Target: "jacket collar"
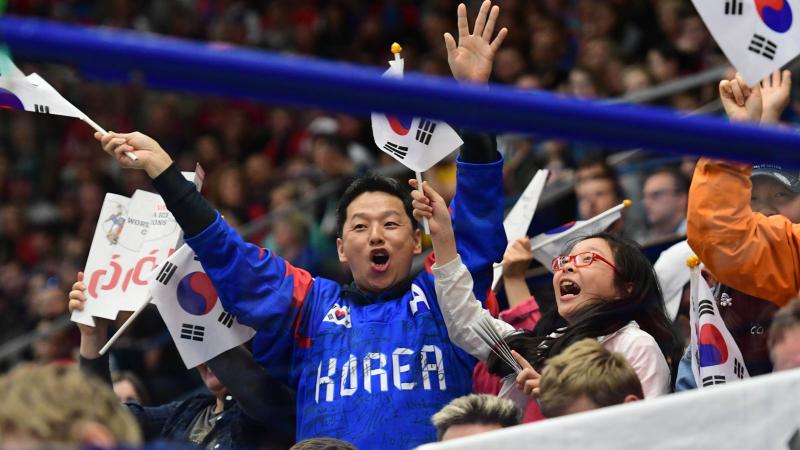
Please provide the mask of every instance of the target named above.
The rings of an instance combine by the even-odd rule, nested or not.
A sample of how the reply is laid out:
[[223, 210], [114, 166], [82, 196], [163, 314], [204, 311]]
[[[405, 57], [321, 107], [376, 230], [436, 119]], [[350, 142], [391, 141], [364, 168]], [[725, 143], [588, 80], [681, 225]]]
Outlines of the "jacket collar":
[[411, 284], [413, 279], [410, 277], [379, 293], [368, 293], [363, 291], [356, 286], [354, 282], [342, 286], [342, 295], [349, 298], [357, 304], [362, 305], [366, 305], [384, 302], [394, 300], [401, 297], [410, 290]]

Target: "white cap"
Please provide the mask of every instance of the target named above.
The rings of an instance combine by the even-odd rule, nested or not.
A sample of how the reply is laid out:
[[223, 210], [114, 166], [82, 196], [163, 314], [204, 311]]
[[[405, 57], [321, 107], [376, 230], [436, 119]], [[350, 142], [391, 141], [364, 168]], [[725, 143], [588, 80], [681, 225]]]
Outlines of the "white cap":
[[690, 270], [686, 263], [687, 258], [695, 254], [684, 239], [661, 253], [654, 266], [659, 283], [661, 287], [664, 299], [667, 317], [674, 321], [676, 319], [680, 305], [684, 287], [690, 280]]

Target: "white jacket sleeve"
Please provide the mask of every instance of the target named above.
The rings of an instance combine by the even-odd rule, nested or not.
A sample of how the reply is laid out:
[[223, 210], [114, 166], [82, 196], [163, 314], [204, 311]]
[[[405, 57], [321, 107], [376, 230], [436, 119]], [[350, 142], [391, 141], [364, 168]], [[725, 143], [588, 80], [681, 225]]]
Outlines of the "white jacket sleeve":
[[471, 327], [478, 323], [478, 320], [485, 316], [490, 318], [499, 335], [503, 337], [515, 333], [515, 329], [504, 321], [493, 318], [488, 311], [484, 309], [473, 293], [473, 279], [459, 256], [453, 260], [441, 266], [435, 264], [432, 268], [435, 279], [435, 288], [438, 301], [450, 339], [453, 343], [479, 360], [485, 362], [492, 350], [477, 334]]

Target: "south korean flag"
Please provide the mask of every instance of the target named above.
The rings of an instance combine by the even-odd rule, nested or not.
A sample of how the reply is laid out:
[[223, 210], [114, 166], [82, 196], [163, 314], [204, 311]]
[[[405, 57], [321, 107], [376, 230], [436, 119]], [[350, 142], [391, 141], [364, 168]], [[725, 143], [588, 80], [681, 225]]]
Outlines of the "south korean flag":
[[[437, 163], [463, 144], [461, 138], [447, 123], [418, 117], [405, 117], [397, 115], [378, 113], [371, 113], [371, 119], [374, 141], [379, 148], [413, 171], [424, 172]], [[395, 60], [389, 62], [390, 68], [382, 75], [386, 77], [402, 78], [404, 71], [404, 60], [399, 57], [399, 53], [395, 53]]]
[[762, 79], [791, 60], [800, 53], [800, 16], [800, 0], [693, 0], [694, 5], [718, 44], [729, 60], [742, 75], [748, 85], [753, 86]]
[[183, 245], [173, 254], [151, 275], [148, 286], [154, 303], [157, 307], [166, 325], [187, 368], [192, 368], [211, 359], [216, 356], [249, 340], [256, 334], [254, 330], [238, 323], [233, 315], [224, 310], [212, 283], [189, 246]]
[[746, 367], [742, 353], [723, 320], [718, 308], [716, 299], [701, 273], [701, 268], [698, 264], [696, 258], [690, 258], [692, 267], [690, 269], [690, 326], [691, 336], [690, 349], [692, 356], [692, 371], [698, 387], [704, 388], [749, 378], [749, 373]]

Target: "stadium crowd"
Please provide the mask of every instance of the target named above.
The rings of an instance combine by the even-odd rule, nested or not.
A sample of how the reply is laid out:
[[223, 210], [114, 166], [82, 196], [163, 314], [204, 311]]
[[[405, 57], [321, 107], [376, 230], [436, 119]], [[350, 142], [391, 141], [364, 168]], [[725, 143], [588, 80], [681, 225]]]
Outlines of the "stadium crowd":
[[[352, 312], [395, 292], [409, 274], [381, 268], [395, 278], [372, 280], [367, 269], [359, 269], [351, 209], [368, 211], [370, 194], [392, 207], [399, 230], [425, 217], [431, 221], [431, 237], [385, 236], [391, 252], [408, 252], [408, 264], [432, 247], [437, 260], [415, 277], [430, 302], [433, 328], [445, 329], [452, 339], [433, 345], [445, 353], [448, 394], [424, 373], [407, 376], [427, 389], [431, 405], [414, 407], [429, 418], [414, 445], [661, 395], [693, 386], [688, 345], [688, 275], [655, 271], [633, 240], [649, 249], [688, 243], [706, 265], [708, 279], [734, 304], [723, 317], [740, 347], [750, 376], [798, 366], [798, 243], [790, 224], [800, 223], [800, 177], [796, 171], [638, 153], [623, 164], [609, 165], [609, 157], [624, 149], [526, 136], [466, 139], [467, 145], [426, 174], [426, 194], [415, 191], [413, 205], [405, 190], [382, 178], [360, 185], [352, 179], [397, 163], [375, 146], [365, 117], [149, 90], [137, 82], [121, 85], [85, 82], [70, 68], [17, 61], [25, 73], [38, 72], [106, 129], [144, 134], [111, 134], [99, 143], [84, 122], [9, 111], [0, 125], [0, 343], [36, 330], [44, 334], [29, 348], [0, 360], [0, 370], [11, 371], [0, 381], [12, 407], [24, 408], [26, 391], [76, 383], [73, 362], [112, 385], [127, 409], [103, 397], [101, 416], [72, 410], [72, 418], [86, 416], [87, 427], [69, 430], [69, 439], [100, 447], [157, 440], [204, 446], [289, 447], [297, 420], [298, 437], [345, 438], [361, 448], [403, 448], [387, 434], [377, 447], [349, 435], [331, 435], [337, 421], [314, 417], [344, 414], [319, 398], [332, 398], [346, 391], [319, 384], [328, 360], [324, 354], [286, 342], [288, 329], [273, 326], [281, 313], [295, 318], [297, 304], [286, 311], [250, 312], [245, 300], [222, 294], [225, 307], [259, 332], [252, 349], [227, 352], [188, 374], [155, 308], [149, 309], [114, 347], [110, 357], [97, 358], [107, 330], [58, 325], [71, 309], [80, 309], [84, 287], [74, 274], [83, 270], [105, 192], [130, 196], [137, 188], [161, 193], [213, 280], [222, 279], [230, 267], [212, 265], [250, 248], [234, 237], [239, 230], [247, 241], [279, 255], [286, 272], [301, 269], [331, 285], [316, 283], [308, 302], [345, 294], [350, 283], [361, 291]], [[288, 1], [8, 2], [7, 12], [91, 26], [106, 26], [384, 67], [393, 41], [402, 43], [406, 69], [439, 76], [455, 76], [460, 82], [491, 82], [590, 100], [622, 97], [726, 63], [691, 3], [679, 0], [546, 0], [504, 1], [483, 45], [500, 42], [490, 55], [486, 80], [458, 73], [487, 66], [451, 59], [456, 45], [464, 47], [461, 24], [457, 24], [457, 1]], [[538, 228], [531, 235], [570, 220], [590, 218], [628, 198], [642, 199], [606, 232], [574, 242], [551, 268], [557, 273], [552, 289], [528, 286], [533, 260], [526, 237], [505, 249], [505, 237], [478, 244], [475, 238], [500, 235], [503, 209], [512, 206], [539, 167], [551, 170], [548, 187], [571, 186], [563, 198], [537, 213]], [[791, 94], [790, 74], [775, 73], [758, 89], [749, 89], [732, 74], [718, 89], [715, 83], [679, 92], [652, 103], [689, 112], [720, 98], [730, 120], [792, 124], [800, 113], [800, 96]], [[492, 323], [521, 368], [516, 378], [500, 378], [517, 372], [483, 343], [471, 341], [456, 332], [489, 312], [485, 275], [475, 270], [485, 264], [503, 259], [503, 288], [497, 290], [501, 319], [484, 318]], [[175, 168], [191, 172], [199, 162], [207, 175], [202, 192], [207, 201], [174, 194], [187, 187], [172, 178]], [[458, 193], [486, 180], [497, 183], [472, 201], [493, 195], [508, 202], [490, 207], [458, 201]], [[564, 306], [562, 297], [621, 300], [635, 308]], [[452, 223], [446, 207], [455, 196], [454, 208], [461, 214], [490, 217], [467, 232]], [[353, 448], [335, 440], [302, 442], [292, 448]], [[0, 408], [0, 435], [4, 430], [29, 431]], [[768, 271], [742, 268], [752, 254], [771, 260]], [[146, 155], [138, 166], [112, 154], [131, 149]], [[240, 386], [247, 379], [262, 403], [245, 401]], [[50, 423], [34, 429], [44, 439], [62, 439]], [[731, 230], [722, 216], [736, 210], [744, 229]], [[383, 359], [392, 351], [396, 378], [400, 342], [381, 350]], [[482, 2], [468, 2], [470, 29]], [[380, 399], [416, 405], [398, 393]], [[298, 406], [316, 395], [318, 410]], [[351, 367], [334, 361], [328, 375]], [[361, 405], [370, 401], [363, 393], [372, 374], [362, 380]], [[683, 267], [684, 253], [666, 263]], [[411, 172], [397, 171], [396, 180], [405, 181]], [[71, 401], [42, 395], [46, 403]], [[258, 277], [238, 281], [258, 285]]]

